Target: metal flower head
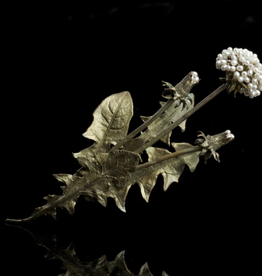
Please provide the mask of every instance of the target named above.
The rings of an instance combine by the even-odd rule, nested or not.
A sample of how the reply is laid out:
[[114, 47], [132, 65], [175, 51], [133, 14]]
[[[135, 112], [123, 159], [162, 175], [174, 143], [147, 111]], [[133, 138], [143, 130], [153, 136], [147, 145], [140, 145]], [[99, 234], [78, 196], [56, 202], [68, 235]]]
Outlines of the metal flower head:
[[252, 98], [259, 96], [262, 90], [262, 65], [256, 54], [246, 49], [238, 48], [234, 48], [229, 47], [229, 48], [223, 50], [222, 53], [218, 54], [216, 61], [216, 68], [226, 72], [226, 79], [228, 86], [228, 91], [230, 92], [235, 91], [234, 94], [238, 92]]
[[201, 155], [205, 156], [204, 157], [205, 162], [211, 157], [213, 156], [216, 161], [220, 162], [219, 155], [217, 152], [218, 149], [223, 146], [234, 140], [234, 136], [229, 129], [224, 132], [216, 135], [211, 136], [209, 135], [206, 136], [202, 131], [198, 136], [199, 137], [195, 142], [195, 143], [203, 148]]
[[178, 105], [182, 102], [184, 106], [188, 106], [193, 103], [193, 97], [194, 97], [190, 92], [193, 87], [197, 84], [198, 84], [200, 80], [198, 76], [198, 72], [192, 71], [184, 77], [176, 86], [174, 86], [170, 83], [163, 81], [162, 82], [165, 89], [162, 94], [162, 97], [169, 99], [179, 100]]

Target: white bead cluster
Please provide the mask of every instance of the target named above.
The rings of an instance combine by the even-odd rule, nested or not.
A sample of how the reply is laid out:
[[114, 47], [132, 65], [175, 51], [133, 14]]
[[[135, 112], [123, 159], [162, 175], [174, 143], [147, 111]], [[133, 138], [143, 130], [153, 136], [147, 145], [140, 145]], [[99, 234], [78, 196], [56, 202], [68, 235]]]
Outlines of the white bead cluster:
[[198, 73], [194, 71], [190, 72], [190, 80], [192, 84], [196, 84], [199, 83], [200, 80], [198, 76]]
[[223, 50], [222, 53], [218, 54], [216, 61], [216, 68], [226, 72], [227, 77], [227, 81], [232, 88], [237, 90], [234, 92], [239, 92], [244, 95], [253, 98], [260, 95], [260, 92], [262, 92], [262, 65], [256, 54], [246, 49], [238, 48], [234, 48], [229, 47], [229, 48]]

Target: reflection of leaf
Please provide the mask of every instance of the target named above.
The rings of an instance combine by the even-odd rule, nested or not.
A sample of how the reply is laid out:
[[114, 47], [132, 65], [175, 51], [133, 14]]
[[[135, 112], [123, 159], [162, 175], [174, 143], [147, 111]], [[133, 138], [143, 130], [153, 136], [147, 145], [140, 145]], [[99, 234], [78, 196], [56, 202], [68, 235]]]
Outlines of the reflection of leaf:
[[[63, 262], [63, 267], [66, 271], [66, 273], [60, 276], [114, 276], [121, 275], [132, 276], [136, 275], [130, 271], [127, 266], [125, 260], [125, 251], [120, 252], [113, 261], [108, 261], [106, 256], [104, 255], [98, 259], [93, 261], [87, 262], [80, 262], [76, 255], [73, 247], [69, 246], [66, 250], [61, 251], [62, 254], [56, 253], [56, 257], [60, 258]], [[141, 268], [138, 275], [141, 276], [153, 276], [149, 269], [148, 265], [146, 262]], [[164, 271], [162, 275], [169, 276]]]
[[[183, 103], [178, 100], [168, 107], [168, 109], [151, 124], [148, 127], [146, 131], [142, 132], [139, 137], [129, 141], [123, 147], [128, 150], [133, 150], [141, 146], [152, 139], [152, 138], [157, 136], [166, 128], [172, 123], [176, 121], [181, 117], [188, 111], [194, 107], [194, 95], [190, 93], [190, 97], [192, 101], [188, 102], [185, 108]], [[165, 136], [160, 140], [169, 145], [170, 145], [170, 138], [172, 131]], [[182, 131], [185, 131], [186, 125], [186, 120], [179, 125]], [[151, 117], [141, 116], [141, 117], [144, 122], [148, 120]], [[165, 104], [164, 102], [160, 102], [161, 106]]]
[[[66, 271], [66, 273], [59, 276], [102, 276], [125, 275], [129, 276], [135, 275], [129, 271], [125, 262], [125, 252], [123, 251], [119, 253], [113, 261], [107, 261], [107, 257], [104, 255], [98, 259], [88, 262], [80, 262], [78, 258], [76, 257], [74, 249], [71, 245], [66, 250], [62, 250], [63, 259], [59, 256], [63, 263], [63, 267]], [[148, 274], [144, 273], [139, 275], [147, 276]]]
[[[41, 246], [47, 250], [47, 254], [45, 256], [46, 259], [51, 260], [55, 259], [62, 261], [62, 268], [64, 272], [63, 274], [59, 274], [59, 276], [116, 276], [118, 275], [135, 276], [128, 268], [125, 261], [125, 251], [121, 251], [112, 261], [108, 261], [106, 255], [101, 256], [100, 258], [89, 261], [80, 260], [77, 255], [74, 245], [72, 243], [65, 249], [57, 247], [56, 243], [52, 240], [38, 233], [31, 232], [29, 229], [23, 228], [22, 229], [31, 234], [35, 241], [37, 245]], [[150, 271], [147, 262], [140, 268], [139, 276], [153, 276]], [[164, 271], [162, 276], [168, 276]]]

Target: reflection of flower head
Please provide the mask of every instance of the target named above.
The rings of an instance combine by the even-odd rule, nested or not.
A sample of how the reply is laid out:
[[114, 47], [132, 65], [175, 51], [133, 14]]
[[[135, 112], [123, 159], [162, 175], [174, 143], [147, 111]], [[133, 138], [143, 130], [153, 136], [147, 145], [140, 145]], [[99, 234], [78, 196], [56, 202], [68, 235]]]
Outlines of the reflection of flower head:
[[262, 89], [262, 65], [256, 54], [246, 49], [236, 48], [233, 49], [230, 47], [222, 51], [222, 53], [218, 54], [216, 61], [216, 68], [226, 72], [226, 79], [229, 86], [228, 88], [231, 93], [235, 89], [235, 94], [238, 92], [252, 98], [259, 96]]

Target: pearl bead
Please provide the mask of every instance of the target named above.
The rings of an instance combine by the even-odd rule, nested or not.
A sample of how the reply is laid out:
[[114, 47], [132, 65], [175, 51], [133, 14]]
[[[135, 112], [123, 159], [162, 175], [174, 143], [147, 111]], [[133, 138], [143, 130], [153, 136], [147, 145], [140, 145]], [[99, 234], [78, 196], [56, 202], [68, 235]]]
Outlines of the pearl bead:
[[242, 56], [240, 56], [239, 60], [243, 63], [247, 62], [246, 61], [246, 59]]
[[235, 66], [231, 66], [231, 71], [234, 72], [236, 71], [236, 67]]
[[223, 60], [222, 58], [221, 63], [223, 65], [227, 64], [227, 62], [224, 58]]
[[194, 71], [192, 71], [191, 74], [192, 76], [197, 77], [198, 77], [198, 73]]
[[253, 77], [252, 82], [254, 85], [258, 85], [258, 81], [255, 77], [254, 79]]
[[255, 67], [254, 70], [255, 76], [257, 75], [255, 74], [260, 74], [260, 73], [259, 69]]
[[240, 73], [236, 71], [235, 73], [234, 71], [234, 77], [237, 78], [240, 76]]
[[249, 90], [254, 89], [254, 86], [251, 82], [250, 84], [249, 82], [248, 87]]
[[253, 70], [248, 70], [247, 74], [248, 72], [248, 76], [252, 76], [253, 74]]
[[227, 50], [223, 50], [222, 53], [222, 55], [226, 57], [230, 55], [230, 54]]
[[227, 65], [222, 65], [221, 68], [222, 71], [226, 71], [226, 69]]
[[236, 66], [238, 64], [237, 60], [231, 60], [231, 64], [232, 66]]
[[232, 47], [228, 47], [227, 50], [227, 51], [232, 52], [233, 51]]
[[250, 79], [247, 77], [245, 77], [244, 80], [247, 84], [248, 83], [250, 82]]
[[260, 84], [257, 86], [258, 90], [262, 91], [262, 84]]
[[224, 58], [223, 57], [223, 55], [222, 54], [218, 54], [217, 58], [220, 59]]
[[259, 96], [260, 95], [260, 91], [258, 90], [254, 90], [253, 95], [255, 97]]
[[240, 71], [242, 71], [244, 69], [243, 66], [239, 65], [238, 67], [237, 65], [237, 70]]
[[244, 80], [244, 78], [240, 76], [239, 78], [238, 76], [238, 82], [242, 83]]
[[248, 53], [245, 55], [248, 60], [251, 60], [252, 56], [252, 53]]
[[253, 62], [254, 64], [258, 65], [260, 62], [258, 58], [255, 58]]
[[246, 76], [247, 78], [247, 72], [246, 71], [242, 71], [241, 76], [245, 78]]

